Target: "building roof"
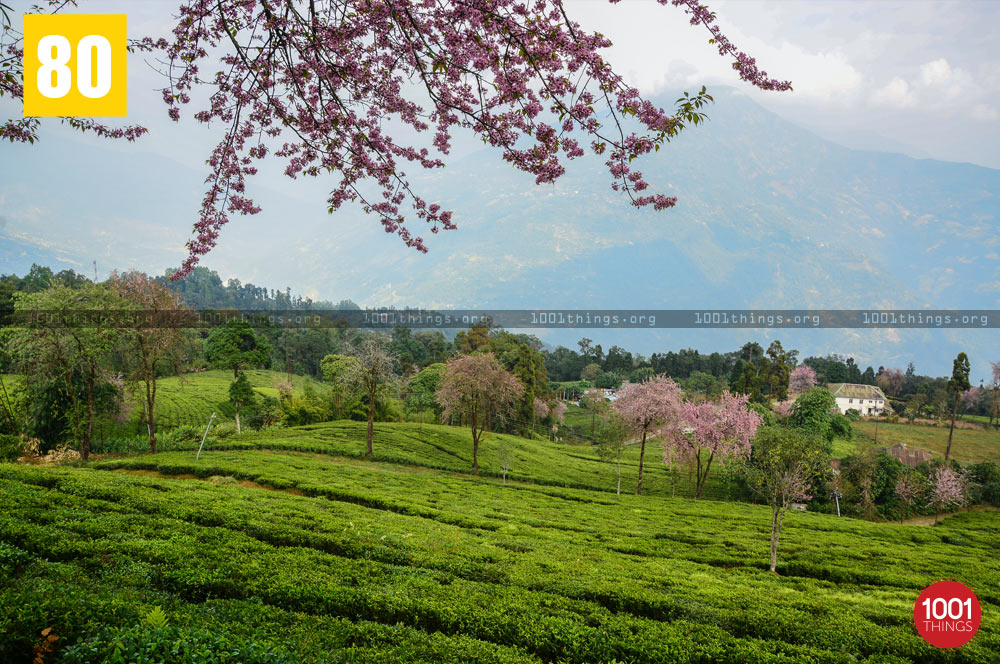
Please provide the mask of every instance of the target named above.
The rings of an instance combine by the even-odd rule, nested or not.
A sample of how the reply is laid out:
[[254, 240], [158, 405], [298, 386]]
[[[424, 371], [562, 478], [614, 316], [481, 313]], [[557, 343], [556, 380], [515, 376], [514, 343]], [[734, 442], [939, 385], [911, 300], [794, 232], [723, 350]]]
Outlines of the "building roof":
[[837, 397], [865, 399], [877, 399], [888, 400], [881, 389], [876, 386], [846, 383], [832, 383], [828, 385], [828, 389]]
[[914, 467], [925, 461], [929, 461], [934, 457], [931, 453], [921, 450], [917, 450], [908, 448], [905, 443], [899, 443], [890, 447], [883, 448], [889, 456], [894, 457], [907, 466]]

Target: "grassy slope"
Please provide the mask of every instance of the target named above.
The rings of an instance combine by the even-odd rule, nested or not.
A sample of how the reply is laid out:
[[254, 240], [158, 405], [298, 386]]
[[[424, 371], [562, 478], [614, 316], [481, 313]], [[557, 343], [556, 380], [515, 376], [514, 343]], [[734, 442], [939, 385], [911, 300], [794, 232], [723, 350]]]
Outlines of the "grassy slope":
[[[219, 403], [229, 400], [228, 391], [233, 378], [231, 372], [222, 370], [211, 370], [203, 372], [187, 374], [183, 377], [164, 377], [157, 380], [157, 424], [161, 431], [183, 425], [188, 425], [204, 428], [212, 413], [216, 411], [216, 421], [225, 419], [218, 410]], [[277, 397], [278, 393], [273, 383], [277, 379], [287, 379], [288, 374], [267, 370], [251, 370], [245, 372], [255, 390], [262, 395]], [[293, 392], [302, 393], [308, 386], [318, 394], [330, 392], [331, 386], [309, 377], [292, 376]], [[20, 381], [16, 375], [4, 374], [3, 379], [9, 393]], [[136, 419], [129, 428], [137, 431], [143, 429]]]
[[[166, 429], [182, 425], [205, 426], [214, 410], [217, 420], [222, 416], [218, 411], [218, 404], [228, 400], [228, 390], [233, 378], [230, 371], [212, 370], [203, 372], [188, 374], [182, 378], [170, 377], [158, 379], [157, 403], [159, 427]], [[284, 373], [262, 370], [253, 370], [245, 372], [257, 392], [263, 395], [277, 397], [277, 391], [274, 387], [274, 379], [288, 377]], [[302, 392], [308, 384], [318, 393], [329, 392], [329, 386], [307, 377], [292, 376], [293, 390]]]
[[[510, 435], [487, 433], [481, 442], [479, 456], [481, 474], [500, 478], [499, 452], [502, 442], [514, 446], [514, 461], [508, 477], [538, 483], [613, 492], [616, 484], [616, 467], [600, 460], [591, 446], [565, 444], [543, 440], [528, 440]], [[472, 443], [470, 429], [433, 424], [403, 423], [376, 423], [373, 447], [375, 460], [462, 473], [470, 472], [472, 464]], [[270, 449], [359, 458], [363, 455], [366, 423], [343, 420], [286, 429], [244, 434], [215, 443], [213, 449]], [[662, 462], [660, 448], [652, 441], [647, 443], [644, 466], [644, 493], [651, 495], [693, 496], [693, 482], [686, 471], [672, 477]], [[627, 446], [622, 463], [622, 493], [635, 493], [639, 453], [638, 445]], [[705, 490], [705, 497], [723, 499], [728, 497], [727, 488], [717, 468], [715, 476], [710, 478]], [[197, 443], [186, 443], [180, 447], [197, 447]]]
[[568, 428], [572, 430], [575, 435], [584, 439], [591, 439], [592, 414], [584, 408], [569, 403], [567, 409], [564, 415], [564, 425]]
[[[892, 423], [878, 422], [878, 444], [888, 446], [904, 443], [913, 448], [929, 451], [942, 457], [946, 449], [949, 429], [947, 425], [931, 426], [903, 423]], [[964, 462], [973, 462], [985, 460], [1000, 462], [1000, 432], [975, 429], [965, 429], [955, 428], [951, 455], [958, 460]], [[857, 433], [869, 439], [875, 439], [875, 421], [861, 421], [853, 424]], [[848, 453], [857, 447], [846, 447], [842, 450]]]
[[[768, 509], [744, 504], [611, 494], [470, 476], [456, 472], [469, 460], [464, 431], [432, 426], [382, 425], [375, 451], [407, 458], [406, 464], [363, 461], [328, 453], [361, 448], [360, 430], [351, 423], [335, 423], [242, 440], [255, 450], [210, 450], [196, 463], [188, 451], [106, 460], [81, 469], [0, 466], [0, 541], [33, 557], [12, 576], [0, 575], [0, 634], [32, 635], [51, 625], [68, 642], [90, 629], [85, 622], [134, 625], [149, 608], [161, 604], [176, 625], [194, 624], [281, 643], [308, 662], [354, 648], [352, 661], [586, 662], [590, 661], [871, 662], [989, 662], [1000, 658], [1000, 564], [997, 553], [1000, 518], [994, 513], [960, 514], [933, 528], [873, 523], [798, 512], [788, 516], [778, 576], [766, 572]], [[982, 628], [974, 643], [958, 651], [940, 651], [923, 644], [912, 628], [912, 605], [921, 588], [937, 578], [958, 578], [975, 588], [984, 604]], [[579, 481], [583, 466], [570, 447], [525, 441], [523, 474]], [[156, 471], [188, 480], [136, 475], [122, 469]], [[14, 637], [0, 660], [31, 641]], [[192, 477], [224, 476], [209, 483]]]

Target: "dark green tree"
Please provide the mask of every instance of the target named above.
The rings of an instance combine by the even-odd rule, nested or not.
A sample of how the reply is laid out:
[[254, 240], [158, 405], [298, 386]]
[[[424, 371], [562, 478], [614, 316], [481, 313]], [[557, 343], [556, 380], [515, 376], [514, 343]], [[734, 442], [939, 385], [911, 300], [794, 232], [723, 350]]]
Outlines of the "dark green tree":
[[948, 383], [948, 391], [953, 394], [953, 402], [951, 418], [951, 423], [945, 456], [945, 460], [949, 459], [951, 450], [954, 427], [959, 403], [963, 393], [970, 388], [969, 373], [970, 375], [970, 363], [966, 353], [960, 351], [953, 363], [953, 371], [952, 376]]
[[783, 518], [792, 503], [809, 499], [812, 484], [829, 469], [829, 457], [821, 441], [810, 432], [776, 426], [759, 428], [753, 442], [751, 459], [743, 466], [743, 476], [751, 491], [771, 506], [772, 516], [770, 544], [770, 571], [776, 572], [778, 547], [783, 523]]
[[241, 433], [241, 412], [251, 408], [256, 404], [256, 394], [253, 389], [251, 384], [244, 373], [240, 371], [237, 376], [236, 380], [232, 382], [229, 388], [229, 402], [232, 406], [235, 412], [235, 420], [237, 428], [237, 434]]
[[788, 398], [788, 390], [791, 369], [787, 354], [779, 340], [774, 340], [767, 349], [767, 359], [766, 382], [768, 389], [768, 396], [779, 401], [783, 401]]
[[732, 384], [732, 389], [733, 393], [748, 395], [753, 402], [761, 402], [762, 396], [760, 385], [761, 381], [757, 366], [754, 362], [744, 360], [739, 375]]
[[793, 405], [792, 413], [787, 420], [792, 427], [807, 431], [827, 442], [829, 452], [835, 433], [833, 422], [836, 415], [836, 399], [827, 388], [818, 386], [808, 389], [798, 397]]
[[419, 412], [431, 411], [435, 414], [435, 419], [439, 419], [443, 408], [436, 400], [436, 393], [441, 387], [442, 378], [446, 368], [445, 363], [435, 363], [429, 365], [410, 378], [407, 384], [406, 396], [404, 402], [408, 410]]
[[207, 360], [217, 368], [232, 370], [236, 380], [241, 370], [268, 366], [272, 347], [265, 337], [257, 335], [252, 327], [247, 321], [240, 319], [230, 319], [224, 325], [213, 328], [207, 340], [205, 352]]
[[128, 307], [123, 299], [105, 287], [89, 283], [76, 289], [56, 282], [51, 288], [29, 294], [21, 294], [14, 303], [17, 311], [46, 311], [48, 316], [46, 324], [35, 327], [16, 328], [10, 343], [27, 390], [52, 393], [52, 388], [61, 396], [59, 410], [66, 422], [69, 436], [74, 440], [84, 461], [89, 457], [95, 422], [100, 415], [111, 410], [116, 401], [113, 397], [119, 390], [112, 385], [112, 356], [121, 339], [121, 330], [115, 326], [79, 325], [79, 311], [103, 311], [118, 314]]

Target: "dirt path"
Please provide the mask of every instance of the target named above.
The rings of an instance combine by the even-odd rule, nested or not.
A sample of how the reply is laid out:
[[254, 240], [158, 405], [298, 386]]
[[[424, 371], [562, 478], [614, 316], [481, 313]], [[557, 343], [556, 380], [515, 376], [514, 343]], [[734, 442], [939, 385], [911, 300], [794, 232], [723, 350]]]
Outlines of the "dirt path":
[[[963, 513], [981, 511], [998, 511], [1000, 508], [989, 506], [977, 505], [970, 508], [972, 509], [964, 509], [958, 512], [942, 513], [936, 521], [942, 521], [946, 519]], [[901, 525], [916, 525], [931, 526], [935, 524], [935, 516], [932, 515], [928, 516], [919, 516], [904, 520]]]

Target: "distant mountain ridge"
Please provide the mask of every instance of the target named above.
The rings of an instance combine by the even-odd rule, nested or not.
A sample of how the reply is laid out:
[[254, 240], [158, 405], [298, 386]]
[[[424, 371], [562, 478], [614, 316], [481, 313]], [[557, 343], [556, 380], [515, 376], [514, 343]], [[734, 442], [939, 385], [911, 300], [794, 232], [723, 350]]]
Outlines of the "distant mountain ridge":
[[[247, 282], [288, 284], [314, 300], [347, 298], [366, 306], [490, 308], [850, 308], [1000, 308], [1000, 170], [841, 147], [778, 117], [734, 89], [716, 88], [706, 125], [685, 131], [661, 151], [637, 162], [654, 190], [678, 196], [678, 207], [664, 212], [635, 209], [609, 186], [607, 171], [598, 158], [576, 159], [556, 185], [535, 186], [532, 176], [515, 171], [487, 149], [449, 160], [446, 169], [410, 175], [423, 196], [454, 210], [459, 229], [430, 236], [413, 220], [411, 230], [427, 237], [431, 254], [418, 255], [382, 233], [373, 219], [354, 209], [323, 216], [322, 183], [295, 184], [307, 193], [294, 196], [258, 185], [265, 212], [255, 218], [234, 220], [207, 263]], [[807, 354], [843, 353], [867, 363], [903, 366], [912, 358], [928, 373], [946, 373], [957, 350], [969, 351], [977, 377], [997, 358], [995, 330], [810, 330], [536, 331], [546, 342], [572, 344], [582, 336], [645, 353], [689, 346], [726, 351], [747, 341], [777, 338]], [[108, 166], [115, 183], [81, 211], [79, 229], [107, 229], [109, 218], [140, 224], [141, 234], [94, 232], [100, 267], [139, 267], [153, 273], [179, 264], [205, 174], [179, 168], [156, 155], [120, 152]], [[34, 262], [32, 252], [89, 268], [94, 250], [55, 246], [51, 229], [23, 214], [0, 228], [5, 262]], [[78, 209], [60, 200], [49, 184], [8, 162], [0, 170], [20, 202], [43, 200], [56, 207], [50, 214], [75, 215]], [[88, 146], [66, 156], [64, 148], [42, 144], [42, 149], [90, 164], [112, 153]], [[169, 169], [173, 195], [165, 197], [141, 175]], [[28, 245], [17, 232], [47, 241], [45, 245]], [[654, 100], [669, 108], [677, 94], [666, 94]]]
[[[393, 289], [439, 305], [526, 308], [878, 308], [1000, 308], [1000, 197], [1000, 170], [840, 147], [784, 120], [731, 89], [715, 90], [707, 125], [687, 131], [640, 165], [652, 187], [678, 196], [677, 208], [659, 213], [632, 208], [626, 199], [611, 191], [605, 168], [596, 159], [575, 161], [556, 185], [539, 187], [486, 151], [453, 163], [440, 189], [446, 204], [455, 207], [460, 230], [448, 234], [447, 250], [439, 251], [443, 238], [432, 238], [431, 266], [393, 279]], [[782, 329], [764, 336], [790, 338], [813, 351], [845, 352], [877, 362], [914, 355], [945, 355], [996, 340], [980, 331], [899, 331], [835, 330], [792, 332]], [[638, 337], [632, 331], [607, 334], [611, 342], [656, 348], [681, 347], [705, 338], [705, 332], [678, 331]], [[712, 331], [713, 350], [745, 339], [749, 331]], [[573, 335], [559, 333], [551, 337], [568, 343]], [[376, 280], [369, 281], [374, 299], [380, 295]], [[656, 100], [668, 106], [676, 94]]]

